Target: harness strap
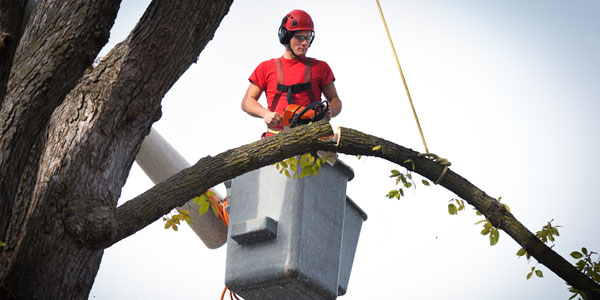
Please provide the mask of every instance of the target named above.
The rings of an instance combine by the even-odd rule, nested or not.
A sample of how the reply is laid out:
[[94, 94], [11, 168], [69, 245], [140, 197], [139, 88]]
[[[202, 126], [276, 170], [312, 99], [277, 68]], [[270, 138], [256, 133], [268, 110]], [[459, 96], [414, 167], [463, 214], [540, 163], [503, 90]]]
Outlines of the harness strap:
[[315, 98], [314, 93], [312, 90], [311, 84], [312, 74], [312, 67], [313, 59], [311, 58], [306, 58], [305, 66], [306, 64], [304, 82], [309, 85], [309, 87], [306, 91], [308, 96], [311, 103], [316, 101]]
[[277, 89], [276, 93], [271, 104], [270, 111], [275, 111], [275, 110], [283, 92], [286, 92], [286, 98], [288, 105], [294, 103], [293, 94], [297, 94], [303, 92], [301, 91], [306, 91], [307, 94], [311, 103], [316, 101], [314, 94], [312, 90], [311, 80], [312, 76], [312, 58], [306, 58], [305, 66], [306, 66], [305, 70], [304, 83], [300, 83], [288, 86], [283, 84], [284, 80], [283, 70], [282, 66], [281, 57], [276, 60], [276, 66], [278, 82]]
[[284, 80], [284, 76], [283, 74], [281, 58], [277, 58], [279, 59], [276, 59], [276, 66], [278, 82], [278, 86], [276, 94], [274, 96], [270, 109], [270, 111], [274, 112], [276, 108], [283, 91], [279, 89], [279, 84], [283, 85]]

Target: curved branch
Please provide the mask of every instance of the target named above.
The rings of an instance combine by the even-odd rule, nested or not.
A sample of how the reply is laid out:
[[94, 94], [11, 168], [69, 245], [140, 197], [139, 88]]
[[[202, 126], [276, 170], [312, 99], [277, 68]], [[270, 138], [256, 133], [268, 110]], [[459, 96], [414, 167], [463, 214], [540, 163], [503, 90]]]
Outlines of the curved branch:
[[[532, 256], [572, 286], [583, 291], [594, 299], [600, 299], [600, 286], [591, 279], [580, 272], [571, 264], [540, 240], [520, 222], [501, 204], [464, 178], [449, 169], [440, 184], [440, 185], [453, 192], [473, 206], [489, 219], [494, 226], [503, 230], [509, 235]], [[434, 182], [440, 176], [444, 167], [424, 157], [419, 157], [418, 153], [375, 136], [368, 135], [352, 129], [342, 129], [342, 137], [338, 151], [343, 153], [369, 155], [379, 157], [403, 166], [410, 170], [412, 165], [405, 162], [408, 158], [414, 162], [414, 171]], [[375, 145], [383, 145], [379, 151], [371, 151]]]
[[[119, 207], [116, 214], [119, 230], [117, 238], [105, 246], [111, 245], [143, 228], [186, 201], [210, 187], [254, 169], [262, 167], [292, 156], [316, 150], [326, 150], [355, 155], [366, 155], [378, 157], [400, 165], [429, 179], [435, 181], [444, 169], [442, 165], [419, 155], [419, 153], [381, 138], [347, 128], [341, 128], [338, 144], [330, 139], [321, 139], [332, 134], [332, 130], [327, 122], [322, 121], [314, 124], [288, 130], [276, 136], [230, 150], [213, 157], [205, 157], [193, 166], [179, 173]], [[575, 288], [584, 291], [594, 299], [600, 298], [600, 286], [575, 268], [562, 257], [543, 243], [496, 200], [453, 171], [448, 170], [440, 184], [474, 206], [499, 228], [506, 232], [531, 255]], [[381, 146], [380, 150], [373, 151], [374, 146]]]
[[211, 187], [255, 169], [274, 163], [288, 157], [305, 153], [308, 151], [322, 147], [324, 143], [318, 138], [332, 134], [332, 130], [328, 122], [318, 122], [316, 126], [304, 126], [283, 132], [282, 134], [226, 151], [214, 157], [208, 156], [201, 159], [193, 166], [184, 170], [162, 182], [142, 194], [118, 207], [116, 214], [117, 222], [119, 227], [117, 237], [113, 240], [105, 242], [104, 247], [108, 247], [122, 239], [127, 237], [142, 229], [177, 207], [182, 205], [194, 197], [199, 195]]

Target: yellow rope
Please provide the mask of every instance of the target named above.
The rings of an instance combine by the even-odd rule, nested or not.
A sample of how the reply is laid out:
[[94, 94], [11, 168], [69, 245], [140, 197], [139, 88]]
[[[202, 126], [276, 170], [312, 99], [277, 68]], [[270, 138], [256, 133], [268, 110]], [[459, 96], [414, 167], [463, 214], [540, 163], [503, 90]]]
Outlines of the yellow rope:
[[425, 148], [426, 153], [420, 154], [418, 155], [426, 158], [431, 159], [445, 167], [439, 177], [434, 183], [436, 185], [440, 183], [444, 177], [447, 172], [448, 168], [451, 164], [447, 159], [441, 158], [437, 155], [429, 152], [417, 115], [404, 75], [396, 53], [396, 51], [383, 14], [379, 0], [376, 0], [380, 15], [384, 25], [391, 47], [403, 82], [405, 90], [409, 100], [413, 113], [415, 119]]
[[420, 125], [413, 103], [402, 69], [397, 56], [386, 22], [380, 5], [379, 0], [376, 0], [379, 11], [386, 31], [393, 53], [400, 73], [405, 89], [407, 95], [413, 112], [413, 114], [417, 124], [426, 152], [429, 152], [424, 136], [423, 132]]
[[433, 153], [420, 153], [419, 156], [421, 157], [425, 157], [429, 159], [431, 159], [436, 162], [443, 166], [444, 166], [444, 168], [441, 174], [438, 178], [434, 183], [436, 185], [440, 183], [444, 177], [451, 163], [448, 159], [439, 157], [439, 156]]

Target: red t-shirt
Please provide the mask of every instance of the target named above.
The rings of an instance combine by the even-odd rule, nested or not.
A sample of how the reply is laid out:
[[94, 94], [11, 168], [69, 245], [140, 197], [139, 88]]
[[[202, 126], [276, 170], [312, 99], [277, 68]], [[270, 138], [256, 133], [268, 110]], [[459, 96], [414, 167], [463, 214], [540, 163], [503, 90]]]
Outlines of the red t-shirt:
[[[272, 101], [277, 91], [278, 78], [277, 78], [276, 59], [270, 59], [259, 64], [249, 78], [250, 81], [258, 86], [261, 90], [265, 92], [268, 104], [268, 109], [279, 113], [282, 115], [285, 108], [288, 104], [286, 98], [288, 92], [283, 92], [275, 110], [272, 109]], [[311, 69], [312, 76], [311, 81], [312, 92], [314, 93], [316, 101], [321, 101], [321, 95], [323, 87], [335, 79], [331, 69], [326, 62], [315, 59], [313, 59]], [[304, 82], [305, 71], [306, 67], [303, 60], [295, 59], [287, 59], [282, 56], [281, 59], [284, 78], [284, 85], [291, 85]], [[303, 106], [310, 104], [310, 100], [307, 94], [307, 90], [293, 95], [294, 99], [294, 103]]]

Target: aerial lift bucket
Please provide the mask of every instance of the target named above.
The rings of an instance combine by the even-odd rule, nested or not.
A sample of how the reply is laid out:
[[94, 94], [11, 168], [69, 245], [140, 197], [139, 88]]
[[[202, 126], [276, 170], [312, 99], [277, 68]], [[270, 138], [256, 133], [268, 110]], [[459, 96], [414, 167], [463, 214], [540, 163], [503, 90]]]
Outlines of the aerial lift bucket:
[[346, 184], [354, 175], [350, 168], [338, 160], [333, 167], [325, 163], [317, 175], [294, 180], [283, 175], [272, 165], [247, 173], [232, 180], [228, 189], [229, 225], [225, 283], [227, 287], [247, 300], [260, 299], [335, 299], [346, 292], [351, 269], [361, 227], [366, 215], [346, 194]]

